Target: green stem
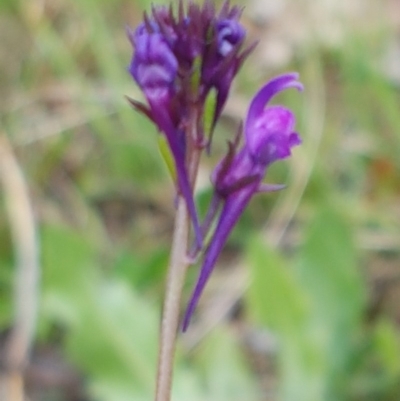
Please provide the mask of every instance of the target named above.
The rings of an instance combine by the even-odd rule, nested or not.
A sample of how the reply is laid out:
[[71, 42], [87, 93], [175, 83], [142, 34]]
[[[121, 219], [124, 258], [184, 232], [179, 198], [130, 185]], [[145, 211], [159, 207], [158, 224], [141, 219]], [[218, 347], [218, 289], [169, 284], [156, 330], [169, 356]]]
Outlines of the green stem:
[[[179, 328], [179, 321], [182, 291], [188, 265], [188, 250], [190, 221], [185, 199], [178, 193], [177, 208], [169, 268], [167, 278], [162, 320], [161, 324], [158, 360], [155, 401], [170, 401], [171, 397], [171, 393], [174, 359], [177, 333]], [[200, 158], [201, 150], [196, 147], [195, 140], [197, 137], [197, 110], [194, 108], [191, 120], [191, 125], [188, 131], [188, 153], [191, 159], [187, 160], [190, 183], [193, 189], [196, 179]]]
[[186, 254], [187, 250], [189, 227], [189, 218], [184, 198], [179, 195], [175, 224], [170, 263], [168, 274], [160, 336], [160, 344], [155, 401], [168, 401], [170, 400], [176, 339], [178, 328], [180, 311], [181, 297], [187, 266], [187, 259]]

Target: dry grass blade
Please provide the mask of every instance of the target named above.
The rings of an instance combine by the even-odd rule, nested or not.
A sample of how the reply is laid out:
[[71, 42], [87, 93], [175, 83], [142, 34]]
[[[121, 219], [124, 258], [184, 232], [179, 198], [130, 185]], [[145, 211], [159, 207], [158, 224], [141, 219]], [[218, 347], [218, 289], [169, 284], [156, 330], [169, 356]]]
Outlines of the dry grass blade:
[[308, 134], [304, 144], [294, 151], [301, 155], [294, 158], [295, 165], [293, 169], [292, 183], [288, 183], [288, 188], [282, 192], [281, 198], [275, 205], [267, 222], [265, 231], [267, 242], [275, 247], [280, 244], [295, 214], [312, 173], [318, 156], [318, 150], [320, 146], [324, 130], [326, 97], [324, 83], [318, 59], [310, 62], [308, 75], [314, 78], [308, 80], [307, 91], [308, 112], [305, 127]]
[[15, 315], [14, 326], [6, 343], [5, 362], [5, 374], [1, 381], [0, 395], [1, 400], [14, 401], [24, 401], [24, 395], [22, 374], [27, 363], [35, 331], [38, 303], [39, 258], [38, 243], [33, 212], [26, 183], [23, 174], [6, 135], [1, 132], [0, 137], [0, 175], [11, 230], [16, 262], [14, 299]]

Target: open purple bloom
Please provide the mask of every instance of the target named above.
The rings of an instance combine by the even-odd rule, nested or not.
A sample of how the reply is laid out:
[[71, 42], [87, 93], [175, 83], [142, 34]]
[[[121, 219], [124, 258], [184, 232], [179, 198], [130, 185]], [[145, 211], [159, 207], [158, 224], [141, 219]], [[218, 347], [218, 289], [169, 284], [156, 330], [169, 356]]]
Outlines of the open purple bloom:
[[222, 160], [213, 173], [212, 180], [215, 187], [215, 195], [223, 204], [219, 218], [209, 246], [206, 250], [203, 262], [197, 282], [184, 317], [183, 330], [185, 331], [207, 281], [214, 267], [218, 257], [229, 235], [242, 213], [255, 193], [280, 189], [282, 186], [263, 185], [262, 181], [269, 165], [274, 162], [285, 158], [291, 155], [291, 148], [301, 143], [299, 135], [294, 131], [295, 123], [295, 117], [290, 110], [282, 106], [265, 106], [275, 94], [289, 88], [295, 88], [302, 91], [303, 86], [298, 80], [298, 75], [294, 73], [280, 76], [267, 83], [255, 96], [250, 105], [244, 126], [245, 143], [239, 151], [235, 150], [238, 144], [230, 144], [228, 155]]

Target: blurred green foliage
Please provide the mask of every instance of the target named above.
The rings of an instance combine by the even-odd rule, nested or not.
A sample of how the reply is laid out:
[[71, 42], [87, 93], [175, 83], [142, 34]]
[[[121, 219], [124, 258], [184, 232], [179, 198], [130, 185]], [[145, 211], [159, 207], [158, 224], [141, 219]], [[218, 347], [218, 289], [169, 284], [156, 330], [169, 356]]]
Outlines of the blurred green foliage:
[[[325, 43], [312, 23], [309, 28], [313, 39], [291, 43], [296, 50], [280, 70], [298, 70], [306, 89], [304, 94], [285, 93], [280, 99], [295, 109], [304, 144], [295, 151], [292, 160], [273, 167], [268, 178], [271, 182], [287, 182], [287, 190], [255, 199], [231, 237], [225, 254], [230, 261], [242, 249], [252, 278], [244, 297], [236, 296], [229, 309], [240, 306], [238, 314], [209, 331], [203, 327], [201, 316], [207, 314], [207, 301], [199, 311], [199, 324], [180, 337], [174, 384], [174, 400], [391, 401], [400, 399], [399, 275], [400, 233], [398, 201], [400, 192], [400, 112], [399, 82], [385, 74], [384, 52], [388, 43], [396, 37], [382, 16], [389, 5], [371, 0], [365, 8], [379, 5], [381, 12], [366, 29], [362, 24], [344, 24], [345, 40], [333, 46]], [[63, 356], [85, 380], [86, 399], [103, 401], [148, 400], [153, 395], [159, 316], [173, 220], [173, 193], [170, 179], [157, 149], [155, 128], [130, 108], [123, 95], [141, 98], [126, 70], [132, 52], [123, 27], [137, 24], [149, 1], [8, 0], [0, 2], [0, 124], [10, 138], [28, 182], [39, 221], [42, 259], [41, 309], [36, 347], [61, 348]], [[227, 117], [216, 132], [213, 155], [204, 161], [204, 175], [224, 151], [226, 139], [235, 132], [231, 120], [236, 120], [235, 104], [244, 105], [261, 82], [278, 71], [264, 67], [261, 53], [255, 53], [241, 73]], [[12, 325], [13, 256], [4, 207], [0, 216], [0, 328], [5, 331]], [[222, 277], [217, 293], [229, 292], [230, 267], [217, 269]], [[252, 27], [263, 42], [276, 28]], [[209, 187], [200, 191], [198, 201], [202, 211], [210, 197]], [[272, 335], [278, 345], [265, 353], [268, 342], [262, 335]], [[248, 338], [248, 332], [261, 334], [261, 345]], [[308, 26], [306, 6], [298, 19]], [[68, 395], [59, 391], [57, 400], [68, 401]], [[52, 399], [43, 387], [40, 400]], [[253, 22], [245, 10], [245, 23], [250, 27]], [[197, 274], [193, 266], [188, 282]], [[273, 370], [265, 368], [266, 361], [271, 361]]]
[[324, 400], [349, 399], [352, 379], [358, 366], [353, 364], [360, 351], [361, 343], [369, 333], [363, 326], [362, 316], [365, 310], [365, 297], [363, 283], [357, 268], [354, 245], [350, 228], [343, 220], [343, 216], [328, 209], [319, 212], [305, 234], [305, 241], [299, 258], [290, 269], [275, 251], [266, 249], [263, 243], [256, 239], [250, 247], [249, 255], [253, 269], [254, 284], [249, 294], [250, 305], [260, 323], [269, 326], [278, 333], [281, 350], [282, 400], [299, 400], [320, 399]]

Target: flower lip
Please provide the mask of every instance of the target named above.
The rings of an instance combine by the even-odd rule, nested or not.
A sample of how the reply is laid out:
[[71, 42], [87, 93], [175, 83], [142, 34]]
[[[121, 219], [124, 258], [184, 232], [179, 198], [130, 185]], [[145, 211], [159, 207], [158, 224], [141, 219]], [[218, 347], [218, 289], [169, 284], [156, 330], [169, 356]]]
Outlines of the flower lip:
[[288, 73], [277, 77], [270, 81], [259, 90], [253, 99], [249, 107], [245, 127], [249, 121], [254, 120], [257, 116], [261, 114], [265, 107], [265, 106], [271, 99], [274, 96], [278, 93], [286, 89], [295, 88], [300, 91], [304, 90], [303, 89], [303, 85], [298, 81], [298, 73]]
[[285, 158], [291, 154], [291, 147], [298, 145], [301, 141], [300, 137], [294, 132], [295, 118], [292, 112], [286, 108], [281, 106], [265, 106], [273, 96], [283, 90], [290, 88], [303, 89], [303, 85], [298, 80], [298, 74], [293, 73], [282, 75], [267, 83], [254, 97], [250, 105], [245, 124], [245, 130], [246, 146], [250, 154], [255, 162], [267, 165], [279, 159]]

